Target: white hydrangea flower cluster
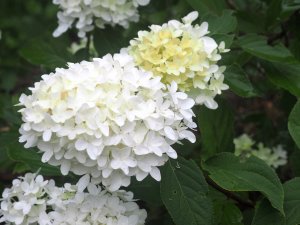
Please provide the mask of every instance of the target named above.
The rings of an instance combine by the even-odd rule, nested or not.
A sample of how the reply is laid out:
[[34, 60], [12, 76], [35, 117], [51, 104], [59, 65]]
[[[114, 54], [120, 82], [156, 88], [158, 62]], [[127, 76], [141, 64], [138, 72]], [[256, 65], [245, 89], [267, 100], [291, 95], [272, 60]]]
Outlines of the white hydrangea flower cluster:
[[221, 54], [229, 51], [229, 49], [225, 49], [225, 43], [221, 41], [218, 45], [213, 38], [208, 36], [208, 23], [204, 22], [200, 25], [191, 25], [198, 17], [198, 12], [195, 11], [182, 18], [182, 22], [176, 20], [172, 20], [162, 25], [154, 25], [150, 26], [150, 31], [142, 31], [138, 32], [138, 37], [130, 41], [130, 45], [128, 49], [129, 53], [133, 56], [137, 65], [151, 72], [156, 76], [162, 77], [162, 83], [169, 84], [174, 81], [178, 84], [179, 90], [187, 93], [194, 98], [197, 104], [203, 104], [209, 108], [214, 109], [218, 107], [218, 103], [214, 100], [215, 96], [221, 94], [223, 90], [229, 89], [228, 85], [224, 84], [224, 77], [223, 73], [227, 67], [218, 65], [218, 61], [222, 59]]
[[129, 186], [131, 176], [136, 176], [137, 180], [142, 181], [149, 173], [155, 180], [160, 180], [160, 172], [157, 167], [162, 166], [169, 158], [176, 158], [178, 153], [170, 146], [183, 138], [195, 143], [195, 135], [187, 128], [195, 128], [196, 124], [192, 121], [194, 100], [188, 98], [187, 94], [177, 91], [177, 86], [174, 82], [167, 86], [162, 83], [159, 77], [153, 77], [152, 73], [135, 67], [132, 57], [124, 52], [113, 56], [109, 55], [96, 59], [92, 62], [83, 62], [75, 64], [69, 64], [69, 69], [56, 69], [55, 73], [42, 76], [42, 81], [35, 83], [34, 87], [30, 89], [32, 94], [27, 96], [23, 94], [20, 98], [20, 105], [25, 107], [20, 110], [24, 122], [20, 129], [20, 142], [26, 142], [25, 147], [27, 148], [36, 146], [43, 153], [42, 161], [60, 167], [63, 175], [67, 174], [71, 171], [78, 175], [91, 174], [95, 183], [100, 182], [111, 191], [117, 190], [122, 186]]
[[72, 225], [76, 224], [85, 225], [103, 224], [112, 225], [144, 225], [147, 214], [144, 209], [140, 209], [133, 199], [133, 195], [131, 192], [119, 191], [110, 193], [91, 183], [89, 176], [83, 176], [75, 186], [68, 183], [62, 188], [55, 186], [54, 180], [45, 181], [41, 175], [28, 173], [25, 176], [13, 181], [13, 186], [4, 190], [0, 211], [0, 222], [5, 222], [6, 224], [23, 225], [59, 225], [63, 224], [68, 225]]
[[86, 33], [93, 30], [95, 25], [96, 26], [103, 29], [105, 25], [109, 25], [113, 26], [118, 25], [128, 28], [130, 22], [138, 22], [139, 16], [137, 8], [140, 6], [144, 6], [148, 4], [151, 0], [53, 0], [53, 3], [59, 5], [61, 11], [58, 12], [57, 16], [59, 25], [52, 35], [55, 37], [57, 37], [71, 28], [74, 23], [76, 24], [75, 26], [78, 30], [78, 36], [81, 38], [85, 37]]
[[0, 223], [5, 222], [8, 224], [17, 224], [15, 225], [23, 224], [21, 225], [30, 224], [34, 224], [38, 222], [39, 215], [46, 211], [46, 201], [44, 197], [46, 193], [46, 189], [49, 181], [44, 181], [43, 177], [39, 175], [27, 173], [23, 178], [13, 180], [13, 184], [12, 188], [5, 189], [2, 195], [0, 213]]
[[257, 144], [257, 148], [254, 147], [255, 143], [255, 141], [250, 137], [246, 134], [244, 134], [239, 137], [234, 139], [235, 149], [235, 155], [239, 156], [242, 155], [246, 157], [255, 156], [261, 159], [267, 163], [270, 166], [276, 169], [277, 168], [286, 164], [287, 162], [287, 152], [283, 148], [281, 145], [271, 148], [265, 147], [263, 143], [259, 143]]

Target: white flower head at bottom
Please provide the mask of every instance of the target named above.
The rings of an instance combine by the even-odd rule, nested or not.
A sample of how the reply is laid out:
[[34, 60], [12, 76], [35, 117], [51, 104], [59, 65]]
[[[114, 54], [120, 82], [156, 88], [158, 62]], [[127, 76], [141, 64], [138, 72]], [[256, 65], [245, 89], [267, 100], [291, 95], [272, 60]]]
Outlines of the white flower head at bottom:
[[56, 69], [55, 73], [42, 76], [42, 81], [36, 83], [31, 89], [32, 95], [21, 95], [20, 100], [23, 123], [20, 130], [21, 136], [19, 142], [26, 142], [25, 147], [36, 147], [43, 153], [42, 161], [55, 166], [59, 166], [63, 175], [73, 172], [78, 175], [90, 174], [94, 182], [101, 183], [111, 191], [117, 190], [122, 186], [128, 186], [133, 175], [140, 181], [150, 174], [155, 180], [160, 180], [160, 172], [158, 167], [163, 165], [169, 157], [176, 158], [178, 153], [170, 146], [184, 139], [195, 142], [195, 136], [190, 130], [197, 126], [192, 120], [193, 114], [192, 108], [195, 102], [184, 93], [177, 91], [177, 84], [173, 82], [167, 86], [161, 82], [159, 77], [154, 77], [152, 73], [136, 67], [132, 57], [125, 52], [119, 54], [109, 55], [95, 59], [91, 62], [83, 62], [75, 64], [69, 64], [69, 69]]
[[39, 215], [46, 210], [46, 200], [44, 197], [46, 193], [46, 188], [49, 184], [48, 185], [48, 181], [44, 181], [43, 176], [29, 173], [23, 177], [13, 180], [13, 187], [5, 189], [2, 195], [0, 213], [0, 223], [5, 222], [8, 224], [14, 224], [18, 225], [33, 224], [38, 223]]
[[[144, 225], [147, 214], [144, 209], [140, 209], [138, 205], [134, 202], [132, 193], [121, 190], [114, 192], [109, 192], [100, 188], [100, 187], [90, 183], [90, 176], [85, 174], [79, 181], [75, 187], [69, 184], [65, 184], [65, 187], [62, 196], [63, 201], [58, 204], [57, 200], [52, 201], [48, 201], [49, 205], [53, 208], [53, 211], [43, 215], [45, 221], [51, 221], [50, 225], [59, 225], [64, 224], [68, 225], [79, 224], [84, 224], [88, 225], [97, 224], [122, 225]], [[49, 225], [46, 223], [41, 223], [41, 225]]]
[[81, 225], [106, 224], [113, 225], [144, 225], [147, 214], [144, 209], [140, 209], [133, 199], [133, 193], [124, 191], [110, 192], [103, 190], [98, 186], [91, 184], [89, 175], [83, 176], [76, 185], [66, 184], [62, 187], [56, 187], [54, 180], [44, 181], [42, 176], [29, 173], [24, 178], [16, 179], [13, 183], [13, 187], [4, 191], [0, 211], [0, 222], [16, 225], [31, 225], [35, 224], [44, 225], [72, 225], [76, 224]]

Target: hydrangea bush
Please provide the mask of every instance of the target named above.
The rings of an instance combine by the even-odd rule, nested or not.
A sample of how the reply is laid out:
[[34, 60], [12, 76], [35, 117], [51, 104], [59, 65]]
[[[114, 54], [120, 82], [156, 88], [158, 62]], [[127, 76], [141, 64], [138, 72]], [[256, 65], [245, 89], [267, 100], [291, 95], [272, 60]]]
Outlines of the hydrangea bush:
[[298, 99], [300, 95], [299, 17], [300, 3], [296, 0], [200, 0], [55, 0], [46, 2], [33, 0], [15, 2], [3, 0], [0, 5], [0, 80], [0, 223], [10, 225], [239, 225], [300, 225], [300, 168], [298, 163], [300, 155], [300, 104]]

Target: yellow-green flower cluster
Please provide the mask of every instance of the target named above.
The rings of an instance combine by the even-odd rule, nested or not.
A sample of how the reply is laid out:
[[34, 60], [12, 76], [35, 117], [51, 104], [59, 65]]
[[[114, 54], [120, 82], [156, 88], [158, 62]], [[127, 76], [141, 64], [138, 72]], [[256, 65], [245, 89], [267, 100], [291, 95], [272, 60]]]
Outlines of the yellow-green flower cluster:
[[137, 38], [130, 42], [129, 52], [133, 57], [137, 65], [148, 71], [152, 71], [154, 75], [161, 77], [163, 83], [170, 84], [173, 80], [177, 83], [180, 90], [191, 94], [195, 99], [197, 104], [204, 104], [210, 108], [216, 108], [217, 104], [213, 99], [217, 94], [221, 94], [222, 90], [228, 89], [227, 85], [223, 83], [224, 79], [223, 73], [226, 67], [220, 67], [216, 64], [221, 58], [220, 52], [228, 52], [223, 41], [219, 45], [210, 37], [206, 36], [208, 33], [208, 24], [205, 22], [200, 25], [192, 25], [192, 22], [198, 18], [198, 12], [192, 12], [182, 19], [182, 22], [176, 20], [172, 20], [166, 23], [161, 26], [157, 25], [150, 26], [150, 31], [140, 31]]

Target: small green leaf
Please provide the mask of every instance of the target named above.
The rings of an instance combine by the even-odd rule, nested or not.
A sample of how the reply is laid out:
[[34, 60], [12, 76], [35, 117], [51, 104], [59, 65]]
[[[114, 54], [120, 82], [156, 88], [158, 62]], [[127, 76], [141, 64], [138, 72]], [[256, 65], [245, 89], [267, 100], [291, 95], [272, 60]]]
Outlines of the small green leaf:
[[294, 107], [289, 116], [288, 123], [288, 128], [291, 135], [293, 139], [299, 148], [300, 148], [300, 100], [298, 100]]
[[274, 170], [270, 167], [263, 161], [255, 157], [251, 157], [246, 159], [241, 159], [233, 154], [231, 153], [224, 152], [216, 155], [212, 157], [203, 163], [203, 168], [208, 171], [211, 179], [221, 187], [227, 190], [232, 191], [259, 191], [268, 198], [271, 203], [273, 207], [277, 209], [284, 215], [283, 208], [283, 201], [284, 197], [283, 188], [277, 175]]
[[195, 10], [200, 11], [198, 12], [202, 15], [207, 13], [208, 12], [213, 14], [220, 15], [225, 7], [226, 9], [226, 4], [224, 0], [186, 0], [194, 9]]
[[256, 96], [258, 95], [244, 71], [239, 65], [235, 64], [234, 65], [227, 67], [225, 73], [225, 83], [229, 85], [230, 89], [231, 90], [236, 94], [243, 97], [251, 97]]
[[266, 18], [266, 25], [267, 27], [273, 25], [276, 21], [280, 19], [280, 15], [282, 8], [282, 0], [272, 0], [268, 8]]
[[256, 207], [255, 214], [251, 225], [269, 225], [267, 224], [274, 225], [285, 225], [285, 220], [282, 214], [280, 214], [280, 212], [272, 207], [267, 199], [263, 199]]
[[229, 48], [232, 44], [234, 37], [234, 36], [232, 33], [231, 35], [225, 34], [215, 34], [211, 36], [217, 43], [221, 43], [219, 42], [224, 41], [225, 43], [225, 48]]
[[88, 60], [90, 59], [90, 55], [89, 52], [87, 48], [82, 48], [80, 49], [75, 53], [73, 57], [74, 59], [74, 61], [79, 62], [83, 61], [84, 60]]
[[285, 202], [284, 206], [286, 215], [286, 225], [299, 225], [300, 223], [300, 178], [298, 177], [288, 181], [283, 185], [285, 193]]
[[224, 151], [233, 151], [234, 149], [233, 140], [234, 136], [233, 131], [233, 114], [231, 109], [229, 105], [223, 100], [218, 101], [219, 107], [214, 110], [209, 109], [205, 107], [199, 107], [197, 115], [198, 124], [200, 129], [202, 142], [202, 151], [201, 155], [204, 160], [216, 153]]
[[96, 29], [94, 33], [94, 37], [93, 39], [95, 48], [98, 53], [99, 57], [101, 57], [109, 53], [111, 54], [118, 53], [122, 47], [126, 47], [129, 43], [122, 35], [119, 30], [111, 28], [106, 28], [105, 30], [101, 29]]
[[162, 200], [174, 221], [176, 225], [210, 225], [212, 221], [212, 205], [211, 200], [207, 197], [208, 191], [208, 187], [200, 169], [193, 160], [188, 160], [180, 157], [176, 160], [169, 160], [162, 170], [161, 193]]
[[41, 162], [41, 154], [37, 153], [38, 152], [33, 149], [24, 149], [24, 148], [18, 141], [18, 135], [19, 134], [15, 133], [10, 136], [13, 137], [13, 138], [9, 144], [6, 147], [8, 157], [13, 161], [18, 162], [22, 164], [26, 164], [27, 165], [22, 165], [23, 168], [30, 168], [31, 172], [35, 172], [39, 170], [40, 168], [40, 174], [48, 176], [61, 176], [61, 174], [59, 168]]
[[264, 37], [254, 34], [249, 34], [240, 38], [237, 42], [242, 49], [250, 54], [251, 54], [261, 59], [266, 60], [272, 62], [295, 62], [295, 58], [294, 57], [288, 49], [281, 45], [272, 46], [268, 45], [266, 40]]
[[217, 225], [242, 225], [242, 221], [243, 217], [241, 212], [239, 208], [233, 203], [229, 202], [226, 198], [226, 201], [220, 201], [214, 202], [214, 224]]
[[273, 63], [263, 62], [263, 66], [269, 79], [276, 85], [287, 90], [292, 94], [299, 97], [300, 95], [300, 63], [296, 64], [281, 63], [279, 62]]
[[286, 13], [290, 12], [290, 13], [292, 12], [300, 9], [300, 1], [298, 0], [292, 0], [288, 1], [283, 1], [283, 11]]

